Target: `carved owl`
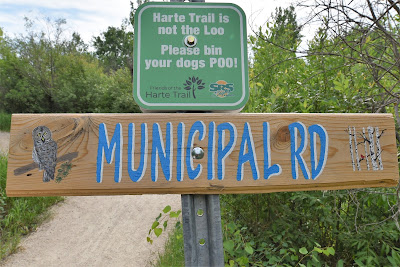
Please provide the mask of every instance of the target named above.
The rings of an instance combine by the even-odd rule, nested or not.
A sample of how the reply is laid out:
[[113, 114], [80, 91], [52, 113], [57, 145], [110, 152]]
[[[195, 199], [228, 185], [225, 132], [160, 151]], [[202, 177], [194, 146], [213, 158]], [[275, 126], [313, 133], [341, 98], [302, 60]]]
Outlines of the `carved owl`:
[[56, 165], [57, 155], [57, 146], [56, 142], [52, 139], [52, 135], [50, 129], [45, 126], [38, 126], [33, 130], [32, 134], [34, 145], [32, 153], [32, 157], [34, 161], [39, 165], [39, 170], [44, 170], [43, 177], [43, 182], [49, 182], [50, 180], [54, 180], [55, 169]]

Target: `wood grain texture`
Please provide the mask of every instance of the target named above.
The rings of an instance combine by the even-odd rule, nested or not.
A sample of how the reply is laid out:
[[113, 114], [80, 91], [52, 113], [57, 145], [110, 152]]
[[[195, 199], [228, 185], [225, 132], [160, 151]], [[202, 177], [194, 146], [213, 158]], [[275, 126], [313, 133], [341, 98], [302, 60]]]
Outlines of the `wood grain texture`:
[[[209, 114], [178, 114], [18, 114], [12, 116], [12, 121], [7, 178], [7, 196], [89, 195], [138, 194], [213, 194], [236, 193], [256, 193], [313, 190], [324, 190], [369, 187], [388, 187], [397, 185], [399, 175], [398, 168], [394, 121], [390, 114]], [[307, 144], [302, 157], [307, 167], [311, 169], [311, 143], [309, 131], [311, 125], [320, 125], [327, 133], [328, 143], [326, 163], [317, 179], [305, 179], [299, 163], [297, 179], [293, 179], [292, 169], [297, 166], [293, 162], [293, 141], [297, 140], [297, 149], [301, 144], [301, 137], [299, 131], [290, 133], [289, 126], [299, 121], [305, 127]], [[60, 174], [61, 179], [56, 179], [46, 183], [42, 181], [43, 173], [33, 161], [32, 156], [33, 143], [32, 134], [33, 128], [43, 124], [51, 130], [53, 139], [58, 143], [56, 174]], [[201, 163], [202, 171], [199, 177], [193, 180], [189, 179], [187, 173], [187, 165], [184, 157], [183, 180], [177, 181], [177, 135], [179, 122], [185, 123], [184, 154], [185, 156], [189, 132], [195, 121], [203, 121], [205, 128], [205, 138], [199, 142], [199, 132], [194, 135], [193, 147], [202, 147], [205, 153], [204, 159], [193, 159], [193, 169]], [[104, 158], [102, 183], [97, 182], [96, 172], [99, 136], [99, 126], [102, 122], [107, 126], [108, 140], [111, 142], [117, 122], [121, 124], [123, 140], [122, 153], [122, 176], [120, 182], [114, 182], [115, 160], [109, 165]], [[208, 180], [209, 123], [214, 121], [216, 128], [223, 123], [229, 122], [237, 128], [236, 143], [232, 151], [225, 159], [225, 174], [223, 180], [217, 179], [218, 167], [218, 149], [219, 135], [216, 129], [214, 139], [214, 159], [215, 179]], [[166, 136], [166, 124], [171, 121], [173, 143], [172, 178], [167, 182], [158, 157], [158, 181], [151, 180], [151, 157], [153, 140], [152, 136], [154, 124], [158, 122], [165, 148]], [[140, 161], [141, 135], [141, 124], [146, 122], [148, 130], [148, 149], [146, 171], [140, 182], [133, 182], [128, 173], [128, 128], [130, 123], [135, 123], [134, 167], [138, 167]], [[238, 182], [238, 163], [251, 149], [251, 142], [244, 142], [242, 153], [240, 151], [246, 122], [250, 126], [259, 174], [258, 180], [254, 179], [250, 161], [244, 162], [242, 180]], [[269, 157], [272, 164], [280, 164], [281, 174], [264, 179], [265, 142], [269, 142], [270, 150]], [[318, 135], [314, 135], [315, 143], [315, 163], [318, 164], [321, 153], [321, 141]], [[269, 122], [269, 137], [266, 141], [263, 122]], [[221, 145], [226, 147], [230, 137], [229, 132], [225, 131], [224, 140]], [[371, 152], [370, 143], [374, 145], [374, 156], [369, 156]], [[367, 130], [371, 128], [372, 142]], [[371, 157], [377, 158], [374, 167]], [[353, 150], [353, 162], [350, 156]]]

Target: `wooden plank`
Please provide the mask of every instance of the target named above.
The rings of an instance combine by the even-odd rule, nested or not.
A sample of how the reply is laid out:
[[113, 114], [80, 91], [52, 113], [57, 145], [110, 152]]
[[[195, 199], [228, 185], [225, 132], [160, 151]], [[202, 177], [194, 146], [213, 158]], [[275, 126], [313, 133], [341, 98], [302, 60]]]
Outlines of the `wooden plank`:
[[[396, 186], [398, 179], [398, 167], [394, 120], [391, 114], [18, 114], [12, 116], [12, 121], [8, 167], [7, 196], [77, 195], [150, 194], [176, 193], [181, 194], [259, 193], [266, 192], [342, 189], [364, 187], [383, 187]], [[191, 159], [192, 147], [201, 147], [205, 153], [203, 159]], [[43, 170], [39, 169], [33, 158], [34, 149], [36, 153], [36, 161], [40, 163]], [[107, 163], [107, 157], [112, 161], [111, 165]]]

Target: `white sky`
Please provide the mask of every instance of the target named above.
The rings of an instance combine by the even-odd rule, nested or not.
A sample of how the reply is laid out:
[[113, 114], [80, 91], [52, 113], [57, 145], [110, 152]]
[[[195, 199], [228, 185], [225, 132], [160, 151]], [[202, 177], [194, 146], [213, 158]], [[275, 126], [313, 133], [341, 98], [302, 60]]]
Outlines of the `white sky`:
[[[89, 43], [93, 36], [97, 36], [102, 32], [106, 30], [108, 26], [120, 26], [123, 19], [129, 17], [130, 7], [130, 0], [63, 0], [0, 0], [0, 26], [7, 35], [11, 37], [24, 32], [24, 17], [34, 18], [49, 17], [55, 19], [64, 17], [67, 21], [67, 28], [71, 33], [75, 31], [79, 33], [85, 42]], [[221, 2], [234, 3], [240, 6], [246, 14], [248, 26], [248, 35], [251, 31], [250, 26], [255, 26], [255, 29], [264, 24], [277, 7], [287, 7], [291, 1], [287, 0], [280, 1], [276, 0], [218, 0], [217, 2]], [[137, 0], [132, 0], [135, 4]], [[209, 3], [215, 1], [205, 1]]]

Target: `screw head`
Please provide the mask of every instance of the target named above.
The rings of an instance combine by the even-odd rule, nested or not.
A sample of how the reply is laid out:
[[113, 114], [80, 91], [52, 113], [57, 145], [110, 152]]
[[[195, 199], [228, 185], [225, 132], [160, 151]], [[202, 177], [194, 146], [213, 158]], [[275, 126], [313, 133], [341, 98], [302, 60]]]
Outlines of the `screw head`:
[[202, 159], [204, 156], [204, 152], [202, 148], [200, 147], [197, 147], [193, 148], [193, 149], [191, 154], [193, 158], [194, 159]]
[[191, 48], [192, 47], [196, 46], [197, 42], [197, 38], [195, 36], [191, 35], [187, 36], [186, 35], [184, 42], [186, 46]]

